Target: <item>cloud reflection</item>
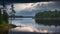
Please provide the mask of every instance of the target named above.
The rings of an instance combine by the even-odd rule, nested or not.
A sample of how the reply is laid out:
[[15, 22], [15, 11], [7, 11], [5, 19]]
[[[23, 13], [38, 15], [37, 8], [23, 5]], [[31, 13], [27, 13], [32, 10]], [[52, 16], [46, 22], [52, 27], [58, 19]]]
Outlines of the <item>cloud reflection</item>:
[[13, 20], [13, 23], [11, 24], [14, 24], [18, 26], [18, 27], [11, 29], [13, 31], [18, 32], [22, 32], [20, 31], [25, 32], [32, 32], [45, 33], [55, 33], [55, 32], [59, 33], [60, 31], [60, 26], [56, 27], [53, 25], [50, 26], [46, 25], [41, 25], [43, 24], [40, 25], [36, 24], [34, 20], [29, 18], [25, 19], [23, 17], [23, 20]]
[[54, 31], [52, 31], [44, 29], [38, 29], [34, 27], [29, 26], [26, 26], [22, 27], [18, 27], [11, 29], [12, 31], [19, 32], [19, 31], [24, 32], [34, 32], [45, 33], [54, 33]]

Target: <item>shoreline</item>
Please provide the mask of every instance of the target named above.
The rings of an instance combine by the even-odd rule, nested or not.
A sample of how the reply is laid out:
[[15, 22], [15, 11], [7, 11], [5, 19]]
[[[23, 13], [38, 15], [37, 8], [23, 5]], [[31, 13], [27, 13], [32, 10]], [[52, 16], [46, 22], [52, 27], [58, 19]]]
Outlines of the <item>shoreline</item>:
[[16, 25], [12, 24], [3, 24], [1, 25], [0, 26], [0, 34], [8, 34], [9, 30], [9, 29], [17, 27]]
[[36, 18], [34, 19], [45, 20], [60, 20], [60, 18]]

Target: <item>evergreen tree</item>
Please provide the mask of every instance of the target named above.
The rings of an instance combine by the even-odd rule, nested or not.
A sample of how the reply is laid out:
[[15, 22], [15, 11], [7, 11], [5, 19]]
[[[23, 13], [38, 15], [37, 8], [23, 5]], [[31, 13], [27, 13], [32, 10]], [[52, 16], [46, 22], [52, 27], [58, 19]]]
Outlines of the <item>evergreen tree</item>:
[[1, 17], [2, 17], [1, 14], [2, 16], [1, 11], [1, 7], [0, 9], [0, 24], [2, 24], [2, 20]]
[[[8, 14], [6, 10], [5, 2], [6, 1], [2, 0], [2, 6], [3, 6], [0, 10], [0, 21], [1, 23], [5, 22], [8, 23]], [[2, 12], [1, 10], [2, 8]]]
[[15, 18], [15, 13], [16, 13], [14, 9], [14, 5], [12, 3], [11, 8], [11, 14], [10, 12], [11, 16], [10, 14], [11, 18], [15, 19], [13, 18]]
[[8, 23], [8, 14], [5, 9], [3, 12], [3, 21], [7, 23]]

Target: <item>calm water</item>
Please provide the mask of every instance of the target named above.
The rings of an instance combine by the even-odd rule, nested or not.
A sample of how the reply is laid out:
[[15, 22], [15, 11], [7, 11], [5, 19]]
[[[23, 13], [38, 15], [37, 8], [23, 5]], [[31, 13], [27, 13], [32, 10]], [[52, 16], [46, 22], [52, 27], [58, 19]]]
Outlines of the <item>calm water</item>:
[[[49, 25], [37, 24], [35, 21], [35, 19], [29, 18], [15, 18], [13, 21], [12, 19], [12, 24], [18, 25], [16, 26], [20, 26], [15, 28], [10, 29], [11, 31], [16, 32], [33, 32], [46, 33], [60, 33], [60, 26], [55, 26], [53, 25], [49, 26]], [[11, 23], [11, 20], [9, 20], [10, 21]], [[23, 27], [20, 27], [21, 26]]]

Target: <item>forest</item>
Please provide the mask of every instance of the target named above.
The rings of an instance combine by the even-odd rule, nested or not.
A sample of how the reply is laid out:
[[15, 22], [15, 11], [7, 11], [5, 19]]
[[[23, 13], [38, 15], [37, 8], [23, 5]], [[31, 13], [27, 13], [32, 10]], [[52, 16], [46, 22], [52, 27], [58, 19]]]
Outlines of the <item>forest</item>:
[[48, 11], [40, 12], [35, 15], [36, 18], [59, 18], [60, 16], [60, 11], [56, 10], [54, 11]]
[[[0, 6], [0, 34], [8, 34], [9, 30], [9, 28], [17, 27], [15, 25], [11, 24], [9, 24], [9, 16], [7, 12], [7, 8], [3, 0], [1, 7], [2, 6], [1, 8]], [[12, 14], [12, 13], [16, 13], [15, 12], [13, 8], [13, 4], [11, 5], [11, 15], [12, 17], [16, 15], [14, 14]]]
[[60, 11], [56, 10], [54, 11], [48, 11], [40, 12], [35, 15], [35, 21], [39, 24], [50, 25], [56, 25], [54, 26], [60, 25]]

